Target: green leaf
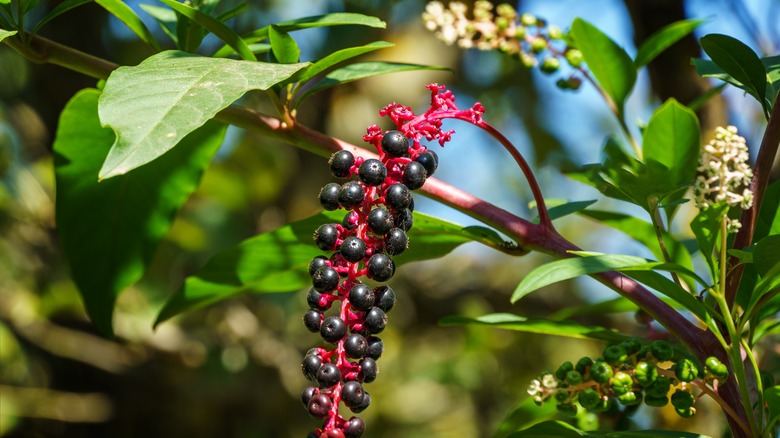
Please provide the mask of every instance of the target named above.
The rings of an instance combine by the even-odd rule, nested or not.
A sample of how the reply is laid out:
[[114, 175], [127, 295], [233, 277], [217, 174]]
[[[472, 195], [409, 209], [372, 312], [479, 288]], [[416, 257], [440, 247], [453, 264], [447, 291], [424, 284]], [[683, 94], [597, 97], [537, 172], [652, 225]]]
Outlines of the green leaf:
[[754, 264], [758, 274], [765, 277], [774, 265], [780, 263], [780, 235], [770, 235], [757, 242], [752, 254]]
[[196, 9], [174, 0], [159, 0], [169, 6], [175, 11], [208, 30], [236, 51], [244, 60], [257, 61], [257, 59], [242, 38], [229, 27], [222, 22]]
[[[565, 202], [557, 204], [552, 204], [548, 205], [548, 213], [551, 220], [553, 220], [572, 214], [576, 213], [585, 209], [596, 202], [598, 200], [587, 200], [583, 201]], [[538, 215], [531, 221], [535, 224], [539, 224], [540, 220]]]
[[769, 423], [780, 418], [780, 386], [772, 386], [774, 387], [764, 389], [764, 399], [769, 409]]
[[275, 26], [271, 26], [269, 33], [269, 38], [273, 55], [278, 62], [285, 64], [290, 64], [298, 62], [300, 58], [300, 50], [294, 39], [286, 32], [281, 30]]
[[711, 438], [708, 436], [695, 433], [663, 430], [627, 431], [582, 431], [569, 424], [562, 421], [545, 421], [522, 431], [511, 434], [506, 438], [571, 438], [575, 437], [598, 438], [659, 438], [663, 437], [676, 438]]
[[57, 5], [57, 6], [46, 14], [35, 26], [32, 31], [33, 34], [37, 33], [43, 27], [52, 20], [62, 14], [68, 11], [84, 4], [93, 2], [91, 0], [65, 0]]
[[634, 63], [638, 69], [648, 64], [664, 51], [693, 31], [697, 27], [705, 21], [703, 20], [682, 20], [668, 25], [656, 32], [645, 40], [638, 49]]
[[134, 33], [143, 41], [149, 45], [154, 51], [159, 52], [161, 49], [155, 37], [148, 29], [143, 22], [129, 6], [120, 0], [95, 0], [95, 2], [101, 6], [121, 21]]
[[558, 321], [571, 318], [575, 316], [590, 315], [604, 315], [618, 313], [632, 312], [637, 310], [638, 306], [623, 296], [612, 299], [592, 304], [586, 304], [575, 306], [567, 306], [547, 316], [548, 319]]
[[99, 107], [101, 122], [116, 131], [117, 139], [100, 171], [99, 178], [104, 179], [123, 174], [152, 161], [172, 148], [187, 134], [203, 124], [250, 89], [266, 89], [286, 79], [307, 64], [277, 64], [201, 57], [177, 51], [166, 51], [148, 58], [137, 66], [119, 68], [112, 73], [106, 83]]
[[715, 272], [716, 265], [713, 259], [713, 252], [716, 246], [720, 241], [721, 222], [723, 215], [728, 212], [728, 206], [713, 206], [701, 210], [691, 223], [691, 228], [695, 236], [700, 251], [705, 260], [711, 268], [711, 272]]
[[761, 207], [757, 221], [754, 239], [756, 241], [770, 235], [780, 234], [780, 181], [775, 181], [768, 186], [765, 192], [762, 202]]
[[[157, 318], [156, 325], [180, 313], [209, 305], [247, 291], [260, 293], [289, 292], [306, 287], [311, 281], [307, 271], [308, 265], [312, 258], [323, 253], [314, 244], [312, 236], [317, 227], [325, 223], [340, 222], [345, 212], [340, 211], [324, 212], [248, 239], [236, 246], [216, 254], [196, 275], [187, 278], [184, 285], [168, 300]], [[411, 249], [394, 258], [397, 267], [413, 261], [442, 257], [460, 245], [473, 240], [468, 234], [462, 233], [462, 226], [416, 212], [414, 212], [415, 225], [408, 233]]]
[[557, 414], [554, 403], [548, 403], [538, 406], [531, 397], [525, 397], [523, 401], [502, 420], [492, 438], [504, 438], [509, 434], [520, 429], [529, 427], [541, 421], [545, 421], [552, 418]]
[[700, 39], [702, 48], [719, 67], [737, 81], [744, 85], [746, 90], [757, 99], [768, 116], [769, 112], [769, 104], [766, 98], [767, 78], [767, 73], [761, 60], [752, 49], [740, 41], [730, 36], [718, 34], [709, 34]]
[[302, 71], [297, 81], [304, 83], [315, 77], [317, 75], [334, 66], [339, 63], [357, 56], [373, 51], [394, 46], [393, 42], [377, 41], [366, 45], [357, 47], [353, 47], [336, 51], [316, 62]]
[[155, 19], [163, 30], [171, 39], [179, 48], [179, 44], [177, 32], [177, 15], [173, 10], [157, 6], [142, 3], [140, 6], [144, 11]]
[[632, 60], [622, 48], [596, 27], [578, 17], [572, 24], [571, 32], [577, 48], [581, 51], [589, 69], [602, 88], [611, 99], [622, 117], [624, 101], [631, 92], [636, 80], [636, 69]]
[[6, 38], [14, 35], [18, 32], [16, 31], [9, 31], [2, 29], [0, 29], [0, 42], [1, 42]]
[[[698, 162], [700, 147], [700, 131], [698, 119], [695, 113], [674, 99], [670, 99], [655, 111], [643, 133], [643, 156], [647, 159], [655, 160], [669, 170], [658, 176], [664, 180], [664, 184], [670, 184], [674, 186], [693, 183]], [[680, 193], [676, 199], [680, 199], [684, 193]]]
[[511, 330], [532, 333], [584, 339], [586, 338], [617, 342], [625, 340], [630, 337], [603, 327], [583, 325], [572, 321], [553, 321], [542, 319], [528, 319], [517, 315], [506, 313], [496, 313], [473, 318], [458, 316], [449, 316], [441, 319], [439, 323], [444, 326], [461, 325], [482, 325]]
[[249, 4], [244, 2], [240, 3], [224, 12], [223, 12], [216, 16], [217, 20], [224, 23], [233, 18], [243, 13], [245, 13], [249, 6]]
[[56, 185], [57, 189], [56, 210], [57, 226], [63, 249], [70, 264], [72, 276], [80, 291], [90, 318], [103, 334], [112, 333], [112, 313], [116, 296], [125, 288], [140, 278], [158, 243], [170, 227], [176, 212], [196, 188], [202, 173], [224, 138], [225, 126], [211, 122], [186, 137], [175, 151], [134, 173], [98, 183], [96, 175], [114, 139], [111, 129], [101, 128], [98, 113], [99, 90], [83, 90], [73, 97], [62, 112], [54, 144]]

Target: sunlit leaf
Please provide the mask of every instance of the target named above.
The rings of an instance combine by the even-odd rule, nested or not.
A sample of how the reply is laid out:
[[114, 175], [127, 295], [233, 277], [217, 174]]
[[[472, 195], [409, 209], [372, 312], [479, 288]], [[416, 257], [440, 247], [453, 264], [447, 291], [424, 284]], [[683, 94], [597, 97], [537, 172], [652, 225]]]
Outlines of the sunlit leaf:
[[1, 42], [6, 38], [14, 35], [18, 32], [16, 31], [9, 31], [1, 29], [0, 30], [0, 42]]
[[681, 20], [668, 25], [653, 34], [644, 41], [638, 49], [634, 64], [639, 68], [648, 64], [658, 56], [662, 52], [689, 34], [697, 27], [705, 21], [703, 20]]
[[281, 30], [276, 26], [271, 26], [269, 33], [269, 39], [272, 52], [277, 61], [284, 64], [290, 64], [298, 62], [300, 58], [300, 50], [294, 39], [286, 32]]
[[721, 222], [723, 215], [728, 212], [728, 206], [715, 206], [702, 209], [693, 220], [691, 223], [691, 228], [696, 238], [700, 251], [714, 273], [715, 265], [712, 259], [713, 252], [720, 239]]
[[143, 3], [139, 5], [142, 9], [156, 20], [162, 29], [171, 39], [177, 46], [179, 45], [177, 31], [177, 17], [175, 12], [170, 9]]
[[625, 340], [629, 337], [606, 328], [594, 326], [587, 326], [571, 321], [553, 321], [542, 319], [528, 319], [517, 315], [506, 313], [496, 313], [473, 318], [458, 316], [449, 316], [441, 319], [439, 323], [444, 326], [455, 325], [482, 325], [511, 330], [532, 333], [577, 338], [589, 338], [617, 342]]
[[394, 44], [383, 41], [378, 41], [362, 46], [356, 47], [352, 47], [334, 52], [318, 61], [315, 62], [310, 66], [303, 70], [299, 76], [298, 81], [302, 82], [306, 82], [326, 70], [344, 61], [363, 54], [373, 51], [394, 46]]
[[[700, 148], [700, 131], [698, 119], [695, 113], [674, 99], [670, 99], [655, 111], [643, 133], [643, 156], [654, 160], [666, 167], [667, 171], [658, 176], [664, 179], [664, 182], [675, 186], [693, 182], [697, 167]], [[682, 198], [681, 192], [676, 199]]]
[[[551, 220], [558, 219], [578, 212], [583, 210], [597, 202], [596, 200], [588, 200], [584, 201], [578, 201], [558, 203], [552, 205], [548, 205], [548, 213]], [[532, 223], [538, 224], [540, 220], [538, 215], [532, 219]]]

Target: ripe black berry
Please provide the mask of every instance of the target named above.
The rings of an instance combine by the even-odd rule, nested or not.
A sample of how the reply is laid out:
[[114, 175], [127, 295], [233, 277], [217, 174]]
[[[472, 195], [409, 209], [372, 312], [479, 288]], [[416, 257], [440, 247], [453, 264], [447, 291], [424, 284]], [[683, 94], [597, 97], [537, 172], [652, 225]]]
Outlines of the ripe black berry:
[[377, 253], [372, 255], [367, 264], [369, 278], [382, 282], [389, 280], [393, 276], [395, 269], [395, 265], [392, 259], [384, 253]]
[[334, 268], [326, 266], [318, 269], [312, 276], [312, 283], [315, 290], [319, 292], [329, 292], [333, 290], [337, 287], [340, 278], [338, 273]]
[[380, 338], [375, 336], [368, 337], [368, 348], [364, 356], [371, 358], [375, 360], [380, 358], [383, 352], [384, 347], [383, 342]]
[[372, 334], [377, 334], [383, 331], [386, 325], [388, 319], [386, 314], [383, 310], [378, 307], [372, 307], [368, 312], [365, 317], [364, 324], [365, 328]]
[[348, 178], [351, 174], [351, 168], [353, 165], [355, 160], [354, 156], [350, 151], [342, 150], [333, 154], [329, 160], [329, 164], [331, 172], [335, 177], [342, 178]]
[[330, 211], [337, 210], [340, 206], [338, 199], [338, 194], [341, 188], [341, 185], [334, 183], [327, 183], [321, 190], [319, 196], [319, 200], [322, 207], [326, 210]]
[[307, 298], [307, 302], [310, 308], [320, 310], [326, 310], [328, 306], [326, 304], [322, 298], [322, 294], [313, 288], [311, 288], [308, 293]]
[[347, 327], [343, 320], [342, 320], [337, 316], [329, 316], [323, 321], [320, 329], [320, 333], [322, 337], [326, 342], [335, 343], [342, 339], [346, 335]]
[[395, 305], [396, 301], [396, 296], [393, 290], [388, 286], [384, 285], [376, 288], [374, 290], [375, 297], [376, 301], [375, 305], [379, 308], [386, 312], [391, 311]]
[[312, 398], [319, 393], [319, 389], [315, 387], [310, 386], [303, 389], [301, 393], [301, 399], [303, 403], [304, 406], [308, 406], [309, 403]]
[[322, 321], [322, 314], [319, 310], [310, 309], [305, 313], [303, 318], [305, 327], [311, 332], [314, 333], [318, 332], [320, 330]]
[[354, 211], [349, 211], [344, 217], [342, 221], [342, 226], [347, 230], [352, 230], [357, 228], [357, 224], [359, 215]]
[[377, 364], [375, 360], [371, 358], [365, 358], [360, 361], [360, 371], [358, 376], [360, 380], [366, 383], [372, 383], [376, 378], [378, 373], [378, 369]]
[[345, 438], [360, 438], [365, 430], [365, 424], [361, 418], [355, 417], [351, 417], [348, 421], [344, 426], [343, 431]]
[[318, 394], [313, 396], [309, 402], [308, 406], [308, 410], [310, 415], [315, 418], [323, 418], [327, 416], [332, 407], [332, 403], [330, 398], [323, 394]]
[[385, 192], [385, 203], [395, 211], [400, 211], [409, 207], [412, 202], [412, 194], [408, 187], [400, 183], [396, 183], [388, 187]]
[[318, 355], [307, 355], [302, 362], [301, 366], [303, 374], [306, 378], [312, 381], [316, 379], [316, 375], [319, 369], [322, 365], [322, 358]]
[[338, 230], [335, 224], [322, 224], [316, 231], [314, 235], [315, 242], [317, 246], [321, 249], [326, 251], [333, 250], [335, 246], [337, 240], [339, 236]]
[[387, 169], [383, 163], [379, 160], [371, 158], [364, 161], [359, 168], [359, 176], [361, 181], [368, 186], [377, 186], [382, 184], [387, 176]]
[[424, 169], [425, 167], [427, 177], [432, 176], [437, 168], [438, 164], [438, 157], [436, 153], [431, 150], [422, 153], [414, 160], [423, 165]]
[[340, 253], [348, 262], [359, 262], [366, 256], [366, 245], [361, 239], [355, 236], [350, 236], [345, 239], [341, 245], [340, 249]]
[[328, 258], [324, 256], [320, 255], [313, 258], [309, 265], [308, 270], [310, 276], [312, 275], [320, 268], [328, 266]]
[[398, 212], [395, 216], [395, 226], [399, 228], [404, 231], [407, 231], [412, 228], [414, 220], [412, 211], [409, 209], [405, 209]]
[[362, 335], [357, 333], [353, 333], [348, 336], [345, 340], [343, 345], [347, 356], [354, 359], [358, 359], [363, 357], [366, 353], [369, 345], [367, 339]]
[[402, 177], [402, 182], [411, 190], [417, 189], [423, 186], [425, 182], [427, 174], [424, 166], [418, 162], [412, 161], [405, 166]]
[[394, 130], [389, 131], [383, 136], [381, 144], [382, 150], [389, 155], [393, 157], [401, 157], [408, 154], [409, 144], [409, 140], [401, 131]]
[[319, 384], [324, 388], [328, 388], [333, 386], [341, 380], [341, 373], [338, 367], [331, 363], [324, 363], [316, 373], [316, 379]]
[[349, 300], [353, 308], [357, 310], [364, 311], [370, 310], [374, 304], [375, 298], [374, 292], [371, 288], [364, 284], [358, 283], [351, 288], [349, 295]]
[[359, 413], [365, 410], [369, 406], [371, 402], [371, 398], [369, 393], [365, 391], [364, 390], [364, 395], [363, 400], [359, 405], [349, 408], [355, 413]]
[[351, 407], [360, 405], [363, 401], [365, 392], [362, 386], [359, 382], [355, 381], [350, 381], [343, 384], [341, 395], [344, 402], [347, 407]]
[[405, 232], [399, 228], [393, 228], [386, 234], [384, 239], [385, 249], [386, 252], [391, 255], [396, 255], [400, 254], [406, 250], [408, 246], [408, 239]]
[[374, 209], [369, 213], [368, 222], [369, 229], [374, 233], [382, 236], [392, 229], [394, 223], [394, 219], [390, 212], [384, 208], [379, 207]]
[[349, 209], [358, 205], [363, 201], [365, 194], [363, 187], [356, 181], [349, 181], [342, 186], [338, 196], [338, 202], [345, 208]]

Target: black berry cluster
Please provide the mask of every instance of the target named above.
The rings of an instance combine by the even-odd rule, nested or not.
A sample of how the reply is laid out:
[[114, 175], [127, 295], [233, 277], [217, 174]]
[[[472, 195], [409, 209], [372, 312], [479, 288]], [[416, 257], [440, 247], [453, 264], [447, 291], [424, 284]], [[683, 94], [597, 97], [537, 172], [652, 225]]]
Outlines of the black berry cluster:
[[313, 284], [306, 297], [310, 308], [302, 318], [307, 329], [320, 335], [327, 346], [310, 349], [302, 363], [303, 375], [315, 385], [304, 388], [301, 399], [311, 416], [323, 420], [323, 426], [311, 432], [310, 437], [355, 438], [362, 436], [366, 424], [354, 415], [348, 419], [338, 413], [341, 402], [354, 413], [360, 413], [370, 405], [371, 397], [363, 385], [375, 380], [378, 372], [377, 361], [382, 355], [384, 345], [379, 335], [385, 328], [389, 313], [396, 304], [396, 293], [387, 285], [369, 286], [366, 277], [373, 284], [386, 282], [394, 275], [396, 267], [392, 257], [404, 252], [408, 245], [407, 231], [413, 226], [413, 201], [411, 191], [423, 186], [427, 177], [435, 172], [438, 162], [436, 154], [406, 137], [404, 133], [394, 130], [371, 140], [379, 152], [379, 159], [359, 157], [346, 150], [335, 152], [329, 160], [331, 174], [346, 181], [324, 185], [318, 197], [323, 208], [330, 211], [342, 209], [346, 212], [341, 223], [322, 224], [313, 235], [316, 245], [328, 254], [315, 257], [308, 266]]

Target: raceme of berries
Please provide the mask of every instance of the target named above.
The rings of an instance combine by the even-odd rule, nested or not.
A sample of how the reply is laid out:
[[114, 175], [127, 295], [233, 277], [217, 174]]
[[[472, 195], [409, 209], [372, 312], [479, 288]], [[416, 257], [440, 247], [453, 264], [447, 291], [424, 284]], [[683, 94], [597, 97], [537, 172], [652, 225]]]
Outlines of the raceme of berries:
[[608, 346], [599, 358], [582, 357], [576, 364], [566, 361], [555, 372], [547, 372], [531, 383], [527, 391], [538, 405], [554, 399], [560, 412], [576, 415], [578, 405], [591, 412], [603, 412], [609, 409], [616, 401], [628, 410], [632, 410], [641, 403], [654, 407], [665, 407], [670, 401], [677, 414], [685, 418], [695, 415], [694, 402], [708, 385], [716, 390], [718, 382], [727, 379], [729, 372], [727, 366], [715, 357], [707, 358], [703, 367], [690, 358], [678, 356], [671, 344], [660, 339], [649, 343], [642, 343], [636, 339], [631, 339], [618, 344]]
[[407, 232], [414, 224], [412, 190], [421, 188], [438, 167], [438, 155], [421, 144], [421, 140], [436, 141], [442, 146], [451, 139], [452, 131], [442, 131], [442, 119], [455, 118], [477, 125], [482, 123], [483, 108], [479, 103], [463, 111], [455, 106], [453, 94], [442, 86], [432, 84], [426, 87], [431, 91], [430, 109], [418, 116], [410, 108], [394, 103], [379, 112], [394, 122], [396, 129], [385, 132], [375, 125], [368, 128], [364, 140], [378, 149], [379, 158], [366, 158], [346, 150], [335, 152], [328, 162], [331, 173], [343, 181], [327, 183], [319, 193], [320, 206], [329, 211], [343, 209], [345, 214], [341, 223], [323, 224], [314, 231], [315, 245], [328, 254], [316, 256], [309, 265], [312, 286], [307, 295], [308, 308], [303, 317], [304, 326], [310, 331], [320, 335], [326, 346], [309, 349], [302, 363], [302, 373], [313, 384], [303, 389], [301, 399], [311, 416], [323, 420], [322, 427], [310, 432], [309, 437], [360, 438], [366, 427], [359, 417], [346, 418], [338, 409], [341, 403], [354, 414], [369, 408], [371, 397], [364, 385], [374, 381], [379, 373], [377, 361], [383, 353], [384, 345], [379, 335], [386, 327], [389, 312], [395, 307], [396, 293], [387, 285], [370, 286], [365, 279], [381, 284], [392, 278], [396, 269], [393, 257], [404, 252], [408, 245]]

